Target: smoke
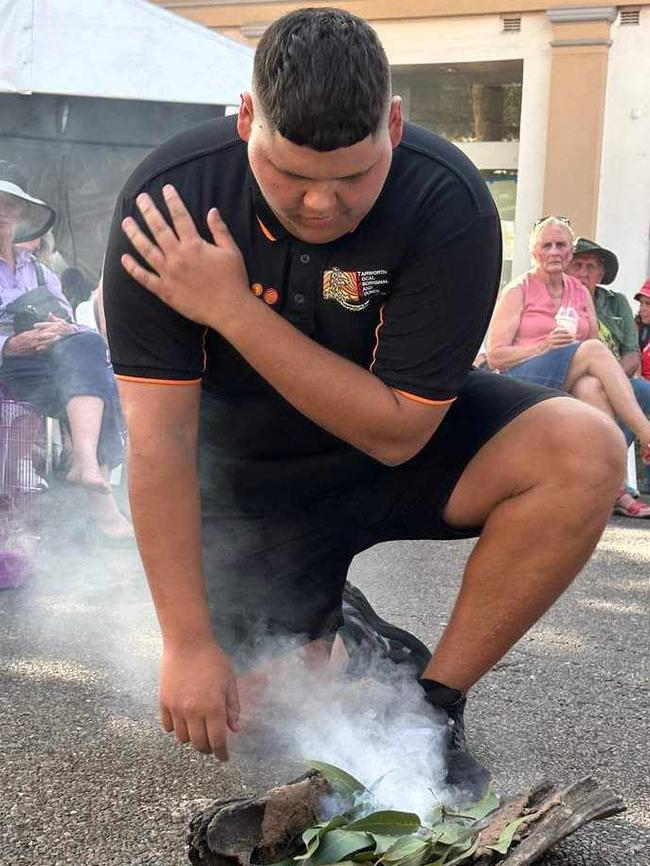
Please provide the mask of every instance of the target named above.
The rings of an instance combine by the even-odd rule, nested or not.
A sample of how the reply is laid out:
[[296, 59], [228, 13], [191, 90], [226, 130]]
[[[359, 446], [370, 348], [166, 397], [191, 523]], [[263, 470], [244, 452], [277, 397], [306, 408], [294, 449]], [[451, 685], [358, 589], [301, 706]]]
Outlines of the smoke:
[[326, 668], [309, 669], [294, 655], [272, 666], [264, 683], [256, 682], [253, 707], [244, 705], [242, 734], [234, 738], [233, 753], [241, 762], [255, 759], [264, 763], [297, 762], [307, 767], [312, 760], [332, 764], [352, 775], [374, 793], [361, 806], [368, 812], [377, 809], [393, 809], [415, 812], [423, 821], [438, 802], [454, 802], [457, 793], [444, 784], [443, 748], [446, 726], [426, 700], [411, 668], [377, 661], [362, 679], [351, 680]]

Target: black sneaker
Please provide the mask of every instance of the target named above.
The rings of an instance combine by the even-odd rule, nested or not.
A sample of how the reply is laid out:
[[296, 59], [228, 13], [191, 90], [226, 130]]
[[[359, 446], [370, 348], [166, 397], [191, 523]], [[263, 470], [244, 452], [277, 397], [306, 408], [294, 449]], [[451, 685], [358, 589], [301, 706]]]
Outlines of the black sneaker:
[[[464, 716], [466, 697], [461, 693], [443, 686], [437, 690], [432, 682], [421, 681], [429, 702], [447, 724], [446, 746], [446, 765], [447, 769], [445, 781], [448, 785], [456, 787], [471, 802], [479, 800], [486, 791], [491, 779], [490, 772], [469, 753], [465, 731]], [[436, 702], [442, 689], [456, 699], [452, 701], [445, 700], [443, 704]]]
[[344, 588], [342, 611], [344, 621], [338, 633], [342, 639], [350, 658], [347, 673], [352, 676], [364, 675], [373, 659], [387, 659], [396, 664], [412, 665], [416, 677], [420, 677], [431, 657], [430, 651], [420, 640], [407, 631], [384, 620], [378, 615], [362, 592], [347, 581]]

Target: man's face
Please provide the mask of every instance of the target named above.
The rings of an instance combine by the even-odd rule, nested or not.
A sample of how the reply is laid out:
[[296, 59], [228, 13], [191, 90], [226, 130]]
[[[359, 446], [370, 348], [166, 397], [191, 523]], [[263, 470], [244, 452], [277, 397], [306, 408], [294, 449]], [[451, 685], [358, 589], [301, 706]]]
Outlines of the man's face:
[[583, 253], [575, 255], [567, 269], [567, 273], [576, 278], [593, 294], [595, 291], [596, 286], [600, 284], [604, 275], [604, 267], [602, 262], [599, 257], [591, 253]]
[[650, 299], [642, 296], [639, 301], [639, 316], [641, 320], [644, 324], [650, 325]]
[[297, 238], [313, 244], [330, 242], [354, 230], [372, 208], [382, 189], [390, 168], [393, 150], [401, 140], [403, 124], [399, 97], [394, 97], [385, 120], [375, 134], [347, 147], [325, 152], [294, 144], [269, 126], [251, 94], [244, 94], [237, 127], [241, 138], [248, 143], [248, 156], [251, 169], [266, 201], [283, 226]]

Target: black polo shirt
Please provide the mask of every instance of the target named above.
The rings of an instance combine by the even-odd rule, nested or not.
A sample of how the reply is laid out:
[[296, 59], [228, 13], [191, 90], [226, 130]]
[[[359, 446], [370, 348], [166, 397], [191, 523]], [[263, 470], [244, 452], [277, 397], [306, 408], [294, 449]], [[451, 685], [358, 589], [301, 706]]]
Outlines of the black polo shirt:
[[120, 256], [131, 248], [119, 225], [127, 214], [140, 220], [134, 198], [147, 190], [166, 214], [161, 191], [166, 182], [175, 185], [205, 239], [210, 239], [205, 220], [209, 208], [216, 205], [244, 256], [252, 292], [311, 339], [369, 370], [388, 385], [414, 400], [435, 403], [452, 401], [462, 385], [487, 328], [499, 284], [501, 264], [500, 225], [494, 202], [477, 169], [455, 146], [425, 130], [407, 124], [384, 187], [373, 208], [355, 231], [327, 244], [308, 244], [290, 235], [265, 202], [249, 169], [245, 143], [237, 136], [235, 116], [199, 124], [156, 149], [134, 172], [118, 199], [104, 270], [104, 299], [113, 365], [117, 376], [142, 381], [183, 383], [199, 380], [218, 427], [212, 432], [225, 459], [285, 462], [310, 456], [357, 451], [314, 425], [286, 403], [218, 333], [184, 319], [131, 279], [121, 268]]

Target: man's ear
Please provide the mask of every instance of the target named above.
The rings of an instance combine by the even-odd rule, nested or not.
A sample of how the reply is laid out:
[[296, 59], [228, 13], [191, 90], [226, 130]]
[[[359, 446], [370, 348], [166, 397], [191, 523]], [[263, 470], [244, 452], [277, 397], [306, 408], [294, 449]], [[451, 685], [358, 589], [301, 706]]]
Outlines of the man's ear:
[[241, 100], [238, 114], [237, 127], [238, 134], [243, 141], [248, 142], [251, 134], [254, 115], [253, 96], [248, 92], [241, 93]]
[[400, 144], [403, 134], [403, 130], [402, 101], [400, 96], [393, 96], [391, 102], [389, 111], [388, 124], [389, 136], [393, 150]]

